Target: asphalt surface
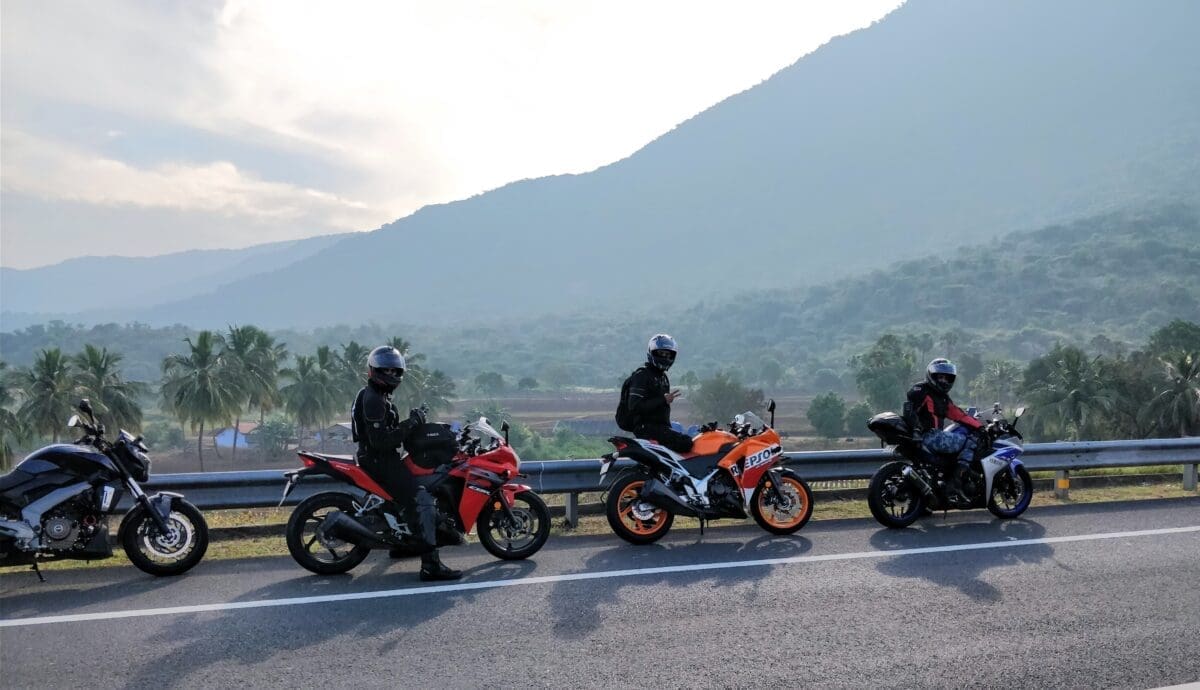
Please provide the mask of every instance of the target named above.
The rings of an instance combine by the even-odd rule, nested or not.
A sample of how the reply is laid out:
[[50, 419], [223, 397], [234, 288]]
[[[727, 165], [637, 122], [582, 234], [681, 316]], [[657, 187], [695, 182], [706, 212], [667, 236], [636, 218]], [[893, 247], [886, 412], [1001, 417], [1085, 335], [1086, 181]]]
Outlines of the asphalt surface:
[[[672, 533], [658, 545], [633, 548], [611, 535], [555, 538], [529, 562], [498, 562], [477, 546], [443, 550], [445, 561], [468, 570], [463, 587], [431, 588], [415, 579], [416, 560], [394, 561], [375, 553], [348, 577], [313, 577], [286, 558], [202, 563], [181, 579], [154, 579], [129, 567], [47, 572], [47, 584], [24, 572], [0, 576], [0, 635], [0, 682], [5, 687], [597, 687], [798, 687], [1158, 687], [1200, 680], [1200, 530], [1161, 531], [1200, 526], [1200, 497], [1135, 503], [1033, 508], [1019, 521], [1001, 522], [980, 511], [928, 518], [906, 531], [889, 531], [867, 520], [815, 521], [794, 537], [772, 537], [752, 526]], [[225, 608], [164, 613], [155, 609], [204, 605]], [[312, 603], [306, 597], [370, 597]], [[75, 617], [60, 622], [33, 623], [47, 616]]]

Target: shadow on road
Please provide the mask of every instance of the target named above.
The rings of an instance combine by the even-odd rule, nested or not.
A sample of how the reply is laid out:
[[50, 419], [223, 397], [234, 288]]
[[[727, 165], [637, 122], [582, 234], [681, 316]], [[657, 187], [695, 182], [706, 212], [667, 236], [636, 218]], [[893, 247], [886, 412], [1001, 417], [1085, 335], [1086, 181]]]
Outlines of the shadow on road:
[[[955, 588], [975, 601], [993, 603], [1002, 600], [1002, 591], [979, 577], [984, 572], [993, 568], [1012, 565], [1037, 563], [1053, 556], [1054, 550], [1047, 543], [1012, 547], [906, 555], [881, 560], [876, 566], [879, 572], [893, 577], [925, 579], [936, 585]], [[929, 520], [904, 530], [881, 529], [871, 536], [870, 543], [877, 550], [885, 551], [982, 542], [1038, 539], [1044, 537], [1046, 529], [1036, 521], [1018, 519], [987, 524], [973, 523], [945, 523]]]
[[[279, 653], [292, 653], [339, 637], [348, 637], [347, 644], [360, 644], [360, 639], [372, 638], [383, 645], [377, 650], [380, 655], [400, 654], [413, 629], [488, 590], [476, 590], [421, 596], [419, 604], [388, 605], [389, 618], [384, 621], [363, 608], [362, 602], [332, 602], [301, 605], [309, 615], [298, 624], [283, 614], [290, 606], [189, 615], [176, 618], [157, 641], [166, 652], [138, 668], [131, 668], [126, 688], [188, 686], [211, 665], [256, 664]], [[351, 591], [422, 588], [416, 577], [416, 558], [403, 561], [413, 565], [403, 571], [390, 570], [396, 561], [378, 558], [367, 572], [356, 571], [356, 577], [303, 575], [248, 592], [230, 601], [253, 601], [334, 595]], [[522, 578], [534, 572], [537, 563], [530, 561], [493, 561], [467, 569], [461, 582]], [[364, 590], [349, 590], [345, 585], [360, 578], [379, 574], [385, 575]], [[242, 639], [231, 639], [229, 632], [239, 628], [247, 631]], [[244, 621], [250, 616], [257, 622], [247, 627]]]
[[[727, 587], [749, 583], [750, 590], [741, 595], [744, 602], [751, 603], [759, 599], [758, 583], [774, 566], [762, 566], [627, 576], [580, 582], [561, 582], [555, 585], [549, 595], [550, 607], [556, 617], [553, 626], [555, 634], [574, 639], [585, 637], [601, 626], [600, 611], [608, 604], [616, 603], [623, 588], [631, 587], [630, 596], [637, 596], [636, 588], [660, 583], [683, 589], [702, 582], [708, 586]], [[796, 557], [812, 549], [812, 543], [806, 537], [765, 535], [745, 543], [701, 543], [637, 546], [625, 544], [598, 552], [584, 561], [581, 571], [594, 572], [650, 568], [662, 566]]]

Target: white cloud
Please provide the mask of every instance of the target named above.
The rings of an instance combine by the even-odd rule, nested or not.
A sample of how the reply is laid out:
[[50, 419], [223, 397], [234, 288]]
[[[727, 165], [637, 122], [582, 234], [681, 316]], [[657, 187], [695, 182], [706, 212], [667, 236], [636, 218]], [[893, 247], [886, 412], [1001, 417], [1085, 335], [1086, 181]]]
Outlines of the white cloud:
[[223, 214], [227, 216], [276, 221], [305, 220], [322, 227], [356, 230], [379, 220], [379, 214], [366, 205], [325, 192], [262, 180], [241, 171], [231, 162], [219, 161], [198, 165], [167, 163], [152, 169], [140, 169], [119, 161], [91, 155], [6, 127], [0, 136], [6, 166], [0, 184], [2, 190], [42, 199], [56, 199], [110, 206], [126, 205]]
[[[270, 214], [303, 220], [306, 228], [369, 229], [432, 203], [462, 198], [521, 178], [588, 170], [615, 161], [724, 97], [750, 87], [838, 34], [866, 25], [895, 7], [899, 0], [804, 2], [781, 0], [741, 2], [554, 0], [296, 3], [287, 0], [229, 1], [220, 6], [189, 3], [138, 3], [126, 0], [101, 3], [5, 3], [0, 46], [3, 75], [4, 185], [41, 197], [198, 210], [252, 218]], [[200, 159], [164, 149], [153, 163], [122, 161], [105, 144], [140, 145], [142, 123], [158, 123], [227, 141], [248, 153]], [[97, 130], [94, 143], [44, 122], [40, 113], [86, 111], [118, 115]], [[265, 152], [337, 174], [312, 184], [263, 163]], [[20, 138], [35, 135], [46, 150], [30, 150]]]

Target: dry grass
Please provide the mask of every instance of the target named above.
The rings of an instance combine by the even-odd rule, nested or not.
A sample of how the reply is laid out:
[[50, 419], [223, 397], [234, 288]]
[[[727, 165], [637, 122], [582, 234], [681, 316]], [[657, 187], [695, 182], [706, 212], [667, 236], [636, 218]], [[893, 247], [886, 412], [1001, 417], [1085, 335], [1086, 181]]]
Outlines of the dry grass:
[[[220, 560], [289, 555], [281, 529], [290, 513], [290, 508], [263, 508], [259, 509], [211, 511], [205, 514], [211, 527], [226, 527], [254, 525], [281, 525], [279, 535], [211, 542], [204, 560]], [[1037, 492], [1032, 503], [1037, 507], [1122, 501], [1195, 497], [1198, 493], [1185, 490], [1176, 482], [1158, 484], [1072, 489], [1070, 500], [1059, 500], [1051, 491]], [[818, 492], [813, 517], [814, 521], [871, 517], [866, 503], [860, 500], [823, 500]], [[580, 524], [574, 528], [566, 527], [561, 518], [555, 520], [551, 535], [556, 538], [578, 535], [603, 535], [611, 532], [604, 515], [588, 515], [580, 517]], [[118, 548], [112, 558], [95, 562], [72, 561], [58, 561], [43, 565], [44, 571], [98, 567], [132, 567]], [[677, 518], [672, 530], [699, 529], [698, 521], [690, 518]], [[722, 520], [708, 524], [707, 529], [720, 529], [728, 525], [753, 524], [748, 520]], [[9, 574], [28, 570], [28, 566], [0, 567], [0, 573]], [[558, 503], [562, 502], [562, 496], [552, 496]]]

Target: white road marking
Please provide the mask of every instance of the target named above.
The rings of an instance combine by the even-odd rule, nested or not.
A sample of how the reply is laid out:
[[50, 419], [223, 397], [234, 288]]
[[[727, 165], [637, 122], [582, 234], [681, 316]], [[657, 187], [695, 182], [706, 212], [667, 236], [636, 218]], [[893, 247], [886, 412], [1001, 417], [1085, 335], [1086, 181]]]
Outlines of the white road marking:
[[305, 597], [207, 604], [132, 610], [9, 619], [0, 619], [0, 628], [193, 613], [376, 599], [527, 585], [676, 573], [877, 558], [890, 558], [913, 555], [1022, 547], [1027, 546], [1143, 537], [1200, 532], [1200, 525], [1185, 527], [989, 542], [956, 545], [790, 557], [729, 562], [718, 562], [578, 573], [417, 587]]

